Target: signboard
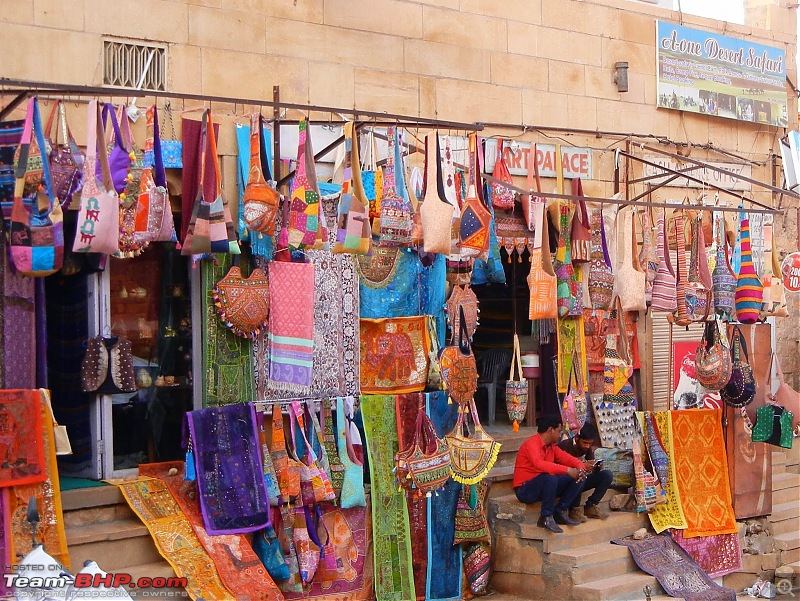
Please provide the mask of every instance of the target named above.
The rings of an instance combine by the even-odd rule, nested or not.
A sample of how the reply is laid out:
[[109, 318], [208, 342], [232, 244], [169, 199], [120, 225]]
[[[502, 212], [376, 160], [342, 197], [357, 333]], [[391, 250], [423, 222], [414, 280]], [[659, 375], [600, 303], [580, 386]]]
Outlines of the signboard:
[[794, 252], [787, 255], [782, 262], [781, 267], [781, 274], [783, 278], [783, 282], [785, 289], [792, 292], [796, 292], [800, 291], [800, 252]]
[[[592, 179], [592, 152], [590, 148], [561, 147], [562, 155], [562, 168], [564, 177]], [[526, 142], [520, 142], [504, 140], [503, 145], [504, 158], [512, 175], [527, 176], [529, 165], [533, 165], [529, 159], [531, 144]], [[555, 145], [543, 144], [536, 144], [536, 158], [540, 177], [556, 178], [555, 163]], [[488, 138], [485, 145], [485, 172], [491, 174], [494, 168], [497, 152], [497, 143]]]
[[658, 79], [657, 106], [662, 107], [778, 126], [788, 125], [785, 50], [667, 22], [656, 21], [656, 50]]
[[[737, 179], [731, 175], [721, 173], [705, 167], [698, 166], [686, 174], [727, 190], [749, 191], [753, 188], [750, 182]], [[673, 170], [678, 171], [693, 167], [691, 163], [679, 163], [671, 158], [657, 155], [645, 155], [643, 159]], [[707, 162], [709, 165], [722, 169], [731, 174], [739, 175], [752, 178], [752, 166], [735, 163]], [[692, 188], [702, 188], [703, 184], [692, 181], [684, 177], [679, 177], [665, 184], [669, 187]], [[665, 173], [657, 168], [644, 164], [644, 177]], [[667, 180], [674, 174], [667, 174], [663, 176], [646, 182], [655, 185]]]

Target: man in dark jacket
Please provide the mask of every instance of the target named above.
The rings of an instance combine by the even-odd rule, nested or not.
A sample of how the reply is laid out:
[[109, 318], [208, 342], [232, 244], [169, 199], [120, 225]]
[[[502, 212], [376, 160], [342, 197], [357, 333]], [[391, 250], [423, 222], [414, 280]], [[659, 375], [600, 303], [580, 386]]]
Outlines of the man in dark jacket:
[[[587, 475], [583, 482], [582, 492], [575, 496], [569, 511], [569, 517], [580, 522], [585, 522], [587, 518], [604, 519], [608, 516], [598, 508], [598, 504], [606, 493], [613, 480], [613, 475], [611, 471], [602, 469], [602, 461], [595, 461], [593, 442], [597, 435], [597, 430], [593, 423], [586, 423], [575, 437], [558, 442], [558, 447], [583, 462]], [[581, 493], [594, 489], [594, 491], [586, 501], [583, 512], [580, 507]]]
[[537, 419], [537, 433], [522, 444], [516, 458], [513, 480], [513, 485], [517, 499], [523, 503], [530, 504], [541, 501], [541, 515], [536, 525], [557, 533], [564, 532], [557, 524], [574, 526], [581, 523], [569, 517], [568, 512], [575, 498], [579, 498], [583, 487], [583, 479], [586, 475], [585, 463], [557, 447], [561, 435], [562, 421], [559, 415], [544, 415]]

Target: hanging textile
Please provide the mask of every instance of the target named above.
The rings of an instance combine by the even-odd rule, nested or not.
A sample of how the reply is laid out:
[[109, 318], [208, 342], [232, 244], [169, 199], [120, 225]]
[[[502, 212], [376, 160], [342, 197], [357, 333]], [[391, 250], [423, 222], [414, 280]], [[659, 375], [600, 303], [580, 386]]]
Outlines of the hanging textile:
[[395, 397], [388, 395], [363, 395], [361, 399], [361, 410], [366, 434], [369, 460], [373, 519], [373, 543], [376, 601], [409, 601], [415, 598], [408, 512], [404, 493], [398, 490], [391, 470], [398, 447], [397, 429], [395, 415], [391, 408]]
[[269, 575], [244, 535], [221, 535], [209, 536], [204, 528], [200, 508], [196, 499], [196, 483], [184, 480], [184, 463], [179, 461], [150, 464], [139, 464], [139, 474], [158, 480], [166, 486], [200, 542], [213, 561], [215, 569], [225, 587], [237, 598], [247, 596], [253, 601], [278, 601], [284, 597]]
[[194, 601], [205, 599], [232, 599], [232, 594], [225, 586], [216, 570], [209, 568], [215, 564], [195, 533], [191, 524], [170, 492], [166, 483], [159, 479], [142, 477], [133, 481], [124, 481], [118, 484], [119, 489], [131, 508], [146, 526], [152, 537], [160, 554], [169, 562], [178, 577], [187, 577], [186, 591]]
[[685, 538], [681, 530], [672, 530], [671, 534], [673, 538], [711, 578], [719, 578], [728, 574], [742, 571], [742, 552], [738, 533], [713, 535], [704, 537]]
[[[11, 566], [14, 562], [11, 558], [11, 549], [12, 541], [10, 507], [10, 491], [6, 487], [0, 490], [0, 561], [2, 561], [4, 566]], [[0, 583], [0, 597], [6, 598], [10, 592], [6, 585], [4, 577]]]
[[261, 460], [254, 406], [250, 404], [239, 404], [216, 408], [210, 408], [189, 412], [188, 417], [189, 429], [197, 473], [198, 494], [205, 527], [209, 534], [236, 534], [256, 531], [269, 524], [269, 505]]
[[430, 342], [425, 316], [382, 319], [360, 319], [360, 370], [361, 390], [366, 393], [375, 393], [388, 392], [403, 393], [421, 391], [425, 388], [428, 375]]
[[41, 393], [35, 391], [37, 396], [30, 401], [32, 405], [38, 408], [38, 417], [33, 418], [42, 423], [42, 435], [47, 478], [44, 482], [15, 486], [8, 489], [11, 540], [10, 555], [15, 561], [18, 556], [24, 556], [32, 550], [30, 527], [26, 520], [27, 509], [30, 498], [35, 497], [40, 517], [37, 533], [37, 542], [44, 545], [48, 553], [68, 570], [70, 566], [69, 553], [64, 526], [56, 452], [52, 418]]
[[310, 392], [313, 379], [314, 333], [314, 298], [315, 268], [313, 264], [273, 261], [269, 267], [270, 291], [269, 350], [270, 361], [269, 378], [272, 388], [292, 394], [296, 397], [307, 396]]
[[[427, 539], [428, 529], [427, 512], [428, 498], [423, 495], [405, 494], [409, 517], [413, 580], [417, 600], [424, 600], [427, 576], [427, 571], [426, 567], [428, 555]], [[425, 404], [425, 393], [413, 393], [411, 394], [399, 394], [394, 398], [397, 423], [398, 444], [401, 451], [413, 446], [416, 421], [420, 406]]]
[[676, 469], [676, 456], [674, 442], [672, 415], [670, 411], [654, 412], [655, 422], [660, 434], [663, 447], [667, 455], [669, 468], [667, 480], [660, 483], [666, 493], [667, 499], [666, 503], [659, 503], [648, 511], [648, 516], [655, 531], [659, 533], [669, 528], [686, 529], [687, 523], [677, 484]]
[[0, 121], [0, 206], [2, 218], [8, 220], [11, 216], [15, 186], [15, 179], [14, 157], [22, 136], [24, 124], [24, 120]]
[[[255, 232], [251, 232], [247, 229], [244, 219], [244, 209], [243, 196], [249, 177], [250, 165], [250, 126], [246, 124], [236, 123], [236, 132], [238, 151], [237, 159], [238, 191], [238, 234], [241, 241], [250, 241], [251, 254], [269, 259], [273, 258], [274, 244], [274, 237]], [[268, 166], [272, 166], [272, 132], [264, 127], [262, 131], [262, 142], [263, 148], [266, 152], [266, 161]], [[265, 173], [265, 177], [270, 178], [269, 174]]]
[[6, 389], [32, 389], [36, 387], [36, 339], [32, 334], [35, 330], [35, 278], [24, 277], [14, 271], [7, 250], [7, 237], [0, 234], [0, 277], [2, 284], [0, 291], [0, 309], [3, 317], [2, 332], [2, 352], [0, 366], [0, 383]]
[[222, 279], [232, 265], [231, 257], [227, 254], [217, 255], [217, 264], [212, 261], [202, 261], [201, 266], [201, 280], [203, 288], [202, 307], [203, 324], [201, 328], [202, 333], [204, 386], [202, 386], [204, 407], [248, 402], [254, 399], [253, 361], [251, 353], [252, 345], [250, 341], [236, 336], [220, 321], [216, 312], [214, 297], [214, 289], [218, 281]]
[[365, 318], [374, 318], [418, 315], [420, 310], [422, 292], [418, 287], [423, 267], [416, 252], [406, 249], [373, 245], [371, 255], [359, 255], [355, 257], [360, 284], [360, 317]]
[[683, 534], [687, 538], [717, 534], [724, 534], [738, 532], [732, 505], [728, 473], [727, 457], [721, 423], [721, 409], [696, 409], [692, 410], [672, 411], [672, 415], [677, 483], [688, 526]]
[[[584, 390], [588, 390], [587, 370], [585, 368], [587, 354], [584, 330], [583, 316], [579, 317], [558, 319], [557, 324], [558, 359], [556, 363], [558, 380], [558, 392], [563, 393], [568, 392], [570, 374], [572, 370], [583, 378], [583, 384]], [[574, 365], [577, 360], [578, 365]]]
[[476, 259], [473, 266], [473, 272], [470, 281], [471, 285], [482, 285], [490, 283], [501, 284], [506, 284], [506, 277], [500, 253], [500, 244], [498, 239], [496, 215], [494, 207], [489, 203], [487, 208], [491, 216], [491, 220], [489, 230], [490, 237], [488, 251], [488, 256], [485, 260], [481, 258]]
[[[428, 529], [427, 536], [427, 564], [426, 593], [425, 597], [427, 601], [450, 601], [461, 599], [461, 582], [462, 556], [460, 548], [452, 544], [455, 532], [454, 518], [461, 485], [450, 478], [439, 493], [428, 499], [427, 516]], [[457, 404], [448, 404], [446, 391], [438, 391], [426, 394], [426, 409], [439, 437], [443, 437], [454, 428], [458, 417]]]
[[41, 399], [41, 393], [37, 390], [0, 390], [0, 440], [3, 444], [3, 455], [0, 470], [0, 487], [17, 486], [44, 482], [47, 478], [46, 461], [42, 420], [39, 418]]

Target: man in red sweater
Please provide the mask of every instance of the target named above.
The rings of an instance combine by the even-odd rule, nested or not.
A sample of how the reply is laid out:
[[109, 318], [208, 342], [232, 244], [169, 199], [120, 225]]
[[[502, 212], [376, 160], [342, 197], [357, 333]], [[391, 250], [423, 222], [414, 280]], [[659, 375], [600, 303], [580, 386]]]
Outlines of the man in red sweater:
[[581, 493], [586, 472], [585, 463], [556, 446], [561, 437], [562, 423], [560, 416], [544, 415], [537, 419], [537, 433], [522, 444], [516, 458], [513, 481], [513, 485], [517, 499], [523, 503], [529, 504], [541, 501], [541, 512], [537, 525], [557, 534], [564, 531], [558, 524], [575, 526], [581, 523], [569, 517], [568, 512], [575, 498]]

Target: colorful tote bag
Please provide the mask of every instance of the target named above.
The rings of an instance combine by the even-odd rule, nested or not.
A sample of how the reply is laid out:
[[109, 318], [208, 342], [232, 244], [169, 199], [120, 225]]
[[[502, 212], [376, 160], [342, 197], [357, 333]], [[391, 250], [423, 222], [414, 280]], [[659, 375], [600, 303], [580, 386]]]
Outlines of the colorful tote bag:
[[[506, 210], [514, 210], [514, 193], [512, 189], [501, 184], [493, 182], [491, 186], [491, 192], [492, 206], [497, 209]], [[506, 163], [503, 150], [503, 140], [498, 138], [495, 164], [492, 176], [496, 179], [509, 184], [513, 184], [513, 179]]]
[[[501, 444], [496, 441], [482, 428], [473, 399], [469, 399], [467, 406], [460, 406], [458, 420], [453, 430], [446, 436], [451, 458], [451, 474], [454, 480], [463, 484], [476, 484], [485, 478], [493, 466], [498, 456]], [[472, 427], [468, 424], [471, 417]]]
[[463, 406], [472, 399], [477, 389], [478, 375], [475, 359], [469, 340], [466, 319], [464, 309], [459, 307], [459, 331], [457, 344], [444, 347], [441, 351], [439, 358], [441, 374], [450, 398]]
[[735, 308], [735, 299], [737, 279], [732, 269], [729, 258], [727, 237], [725, 233], [725, 221], [721, 213], [717, 212], [714, 215], [714, 233], [716, 245], [716, 260], [712, 275], [714, 309], [724, 317], [733, 315]]
[[736, 316], [739, 322], [745, 324], [756, 323], [759, 319], [763, 296], [763, 287], [754, 267], [751, 248], [749, 219], [745, 217], [740, 220], [741, 236], [741, 264], [737, 278], [737, 283], [735, 297]]
[[658, 238], [657, 245], [657, 253], [659, 265], [653, 284], [651, 310], [665, 312], [674, 312], [677, 308], [676, 281], [670, 258], [670, 252], [666, 243], [666, 215], [664, 211], [657, 219]]
[[557, 300], [559, 317], [576, 316], [582, 314], [582, 287], [577, 279], [571, 256], [571, 229], [570, 225], [574, 214], [574, 207], [567, 201], [558, 201], [559, 229], [558, 244], [556, 250], [554, 267], [557, 278]]
[[284, 224], [279, 236], [279, 249], [300, 250], [307, 248], [321, 248], [327, 242], [328, 236], [324, 215], [320, 205], [320, 196], [308, 121], [304, 119], [299, 122], [299, 141], [296, 172], [293, 180], [288, 208], [288, 215], [284, 215]]
[[684, 217], [684, 211], [676, 211], [673, 220], [676, 236], [677, 260], [676, 285], [676, 310], [674, 320], [676, 324], [684, 326], [690, 323], [686, 302], [686, 295], [688, 283], [688, 272], [686, 264]]
[[271, 424], [272, 431], [271, 442], [271, 455], [281, 495], [280, 503], [289, 503], [300, 497], [300, 471], [303, 467], [301, 463], [288, 453], [282, 411], [280, 402], [273, 402]]
[[[49, 162], [53, 193], [60, 203], [64, 210], [68, 209], [73, 199], [73, 195], [81, 189], [84, 179], [85, 154], [76, 144], [67, 121], [65, 106], [61, 100], [57, 100], [53, 105], [45, 130], [47, 134], [50, 147]], [[56, 134], [54, 139], [52, 128], [54, 121], [56, 121]]]
[[614, 278], [606, 240], [603, 213], [602, 208], [591, 210], [591, 257], [587, 285], [592, 309], [610, 309], [612, 301], [614, 282]]
[[148, 129], [152, 129], [153, 135], [146, 140], [144, 158], [145, 166], [154, 166], [156, 148], [158, 148], [162, 156], [163, 163], [165, 168], [179, 169], [183, 169], [183, 148], [182, 141], [178, 139], [175, 131], [174, 120], [170, 102], [168, 99], [164, 104], [164, 108], [170, 125], [171, 135], [169, 139], [165, 137], [163, 131], [163, 122], [160, 129], [157, 122], [154, 125], [151, 118], [151, 112], [156, 113], [158, 108], [154, 104], [147, 112], [147, 121]]
[[453, 545], [471, 542], [490, 542], [491, 538], [483, 502], [486, 492], [486, 486], [485, 482], [471, 485], [462, 485], [455, 511], [455, 526], [453, 540]]
[[[524, 420], [527, 412], [528, 402], [528, 383], [522, 372], [520, 343], [516, 332], [514, 335], [512, 360], [510, 372], [510, 379], [506, 381], [505, 394], [505, 400], [509, 418], [512, 421], [514, 433], [519, 430], [519, 423]], [[515, 380], [515, 368], [518, 373]]]
[[344, 127], [345, 148], [342, 192], [338, 206], [336, 239], [333, 248], [333, 253], [342, 253], [365, 254], [369, 253], [371, 238], [371, 229], [369, 217], [369, 207], [361, 176], [358, 141], [354, 134], [355, 128], [353, 122], [347, 122]]
[[[201, 147], [199, 171], [200, 181], [191, 219], [181, 251], [183, 255], [200, 255], [218, 253], [241, 254], [229, 207], [223, 196], [221, 186], [221, 177], [212, 115], [210, 109], [204, 112], [201, 128]], [[213, 165], [215, 176], [213, 184], [205, 179], [206, 165], [210, 160]]]
[[652, 303], [653, 283], [655, 279], [659, 264], [657, 252], [657, 230], [652, 218], [652, 212], [650, 208], [645, 208], [640, 212], [642, 232], [642, 246], [638, 257], [640, 267], [644, 270], [646, 275], [645, 282], [645, 298], [646, 306], [649, 307]]
[[299, 461], [300, 495], [302, 504], [306, 506], [325, 501], [333, 502], [336, 498], [330, 479], [321, 465], [320, 460], [309, 441], [305, 433], [304, 416], [303, 408], [299, 402], [293, 400], [290, 404], [290, 423], [292, 438], [292, 444], [300, 440], [304, 443], [304, 451], [302, 457], [297, 456], [297, 446], [293, 447], [296, 453], [295, 459]]
[[719, 322], [716, 318], [705, 324], [704, 339], [697, 348], [695, 354], [695, 372], [697, 380], [707, 391], [719, 391], [730, 379], [732, 368], [732, 358], [727, 342], [722, 336]]
[[139, 191], [138, 206], [136, 214], [136, 235], [144, 240], [159, 242], [168, 242], [177, 240], [174, 224], [174, 219], [170, 203], [158, 126], [158, 114], [154, 105], [151, 109], [155, 132], [155, 143], [152, 160], [152, 169], [146, 169], [143, 173]]
[[243, 196], [243, 216], [248, 230], [269, 236], [274, 234], [277, 215], [280, 207], [280, 194], [266, 182], [262, 165], [266, 160], [266, 153], [262, 146], [262, 121], [260, 113], [253, 113], [251, 117], [250, 134], [250, 166], [249, 175]]
[[361, 393], [368, 394], [421, 392], [424, 388], [427, 380], [429, 355], [428, 350], [430, 344], [425, 316], [377, 319], [361, 318], [360, 323], [360, 371]]
[[433, 491], [441, 489], [450, 477], [451, 461], [449, 450], [446, 441], [438, 437], [434, 427], [424, 408], [420, 408], [417, 415], [414, 435], [410, 446], [396, 454], [395, 459], [396, 476], [399, 486], [417, 497], [425, 496], [430, 498]]
[[469, 175], [467, 191], [462, 208], [459, 230], [459, 235], [461, 254], [462, 259], [483, 256], [489, 251], [491, 215], [478, 196], [477, 183], [479, 177], [477, 163], [477, 135], [472, 133], [469, 137]]
[[552, 267], [550, 256], [547, 232], [547, 223], [544, 217], [545, 203], [540, 201], [531, 207], [534, 223], [534, 245], [530, 253], [531, 265], [527, 279], [530, 293], [529, 320], [553, 319], [558, 316], [557, 291], [557, 279]]
[[383, 194], [380, 206], [380, 220], [379, 239], [381, 245], [386, 246], [406, 247], [411, 245], [412, 241], [413, 211], [410, 200], [405, 189], [402, 160], [398, 138], [398, 132], [396, 127], [391, 126], [387, 128], [388, 151], [387, 160], [384, 169]]
[[[104, 143], [105, 133], [99, 117], [99, 106], [97, 101], [90, 101], [88, 108], [87, 141], [85, 180], [81, 193], [76, 234], [73, 245], [73, 253], [100, 253], [110, 255], [119, 251], [119, 205], [117, 193], [114, 188], [109, 170], [106, 148]], [[98, 184], [95, 165], [99, 165], [102, 175], [102, 185]]]
[[443, 185], [438, 130], [434, 130], [426, 136], [426, 156], [424, 196], [419, 209], [423, 233], [423, 250], [427, 253], [437, 253], [447, 255], [451, 253], [452, 233], [452, 226], [455, 209], [446, 199]]
[[688, 275], [688, 282], [685, 292], [685, 301], [687, 316], [691, 322], [704, 322], [714, 313], [713, 302], [713, 282], [709, 268], [705, 242], [705, 228], [702, 221], [702, 213], [692, 220], [692, 230], [690, 260]]
[[[37, 97], [32, 97], [29, 101], [21, 142], [16, 152], [15, 188], [10, 227], [9, 247], [11, 260], [19, 273], [26, 276], [46, 276], [62, 268], [64, 253], [63, 215], [60, 203], [54, 198], [49, 163], [44, 152], [45, 144]], [[26, 199], [32, 203], [31, 209], [26, 206]]]
[[[591, 227], [585, 201], [579, 199], [575, 204], [575, 209], [572, 220], [571, 229], [571, 258], [573, 263], [588, 263], [591, 261], [592, 241], [592, 236]], [[574, 177], [571, 181], [571, 190], [573, 196], [584, 196], [582, 185], [582, 180]]]
[[383, 193], [383, 171], [377, 166], [377, 146], [375, 141], [374, 130], [370, 129], [366, 137], [366, 148], [362, 162], [362, 182], [364, 186], [366, 198], [369, 203], [369, 213], [370, 219], [376, 220], [379, 228], [380, 206]]
[[235, 335], [254, 340], [267, 324], [269, 309], [269, 282], [264, 272], [260, 269], [254, 269], [248, 278], [243, 277], [240, 268], [236, 266], [232, 266], [224, 278], [218, 282], [214, 290], [214, 300], [217, 312], [221, 320]]
[[479, 323], [479, 301], [472, 287], [468, 285], [462, 286], [458, 285], [454, 285], [444, 307], [446, 321], [451, 331], [450, 340], [454, 340], [459, 326], [460, 312], [463, 310], [466, 322], [466, 330], [467, 338], [471, 341]]
[[[119, 195], [124, 193], [129, 183], [128, 176], [131, 169], [131, 161], [130, 150], [125, 146], [126, 140], [122, 133], [116, 111], [112, 104], [103, 104], [101, 116], [104, 133], [109, 114], [112, 126], [112, 135], [110, 141], [106, 141], [106, 132], [97, 143], [107, 145], [108, 168], [115, 192]], [[103, 180], [101, 165], [97, 164], [94, 172], [98, 180]], [[125, 117], [123, 123], [127, 124], [127, 117], [121, 110], [119, 114]]]

